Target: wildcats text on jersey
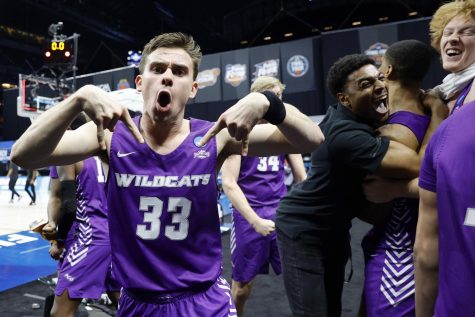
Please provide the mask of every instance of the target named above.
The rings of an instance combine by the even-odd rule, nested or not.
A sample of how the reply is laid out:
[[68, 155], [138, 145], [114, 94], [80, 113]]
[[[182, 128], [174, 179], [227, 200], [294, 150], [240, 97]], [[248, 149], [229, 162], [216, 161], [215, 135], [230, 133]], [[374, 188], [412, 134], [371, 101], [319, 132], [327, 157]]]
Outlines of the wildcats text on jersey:
[[119, 187], [127, 187], [131, 186], [140, 187], [168, 187], [172, 188], [179, 187], [193, 187], [204, 186], [208, 185], [210, 178], [210, 174], [185, 175], [181, 176], [159, 176], [139, 175], [129, 174], [115, 173], [117, 185]]

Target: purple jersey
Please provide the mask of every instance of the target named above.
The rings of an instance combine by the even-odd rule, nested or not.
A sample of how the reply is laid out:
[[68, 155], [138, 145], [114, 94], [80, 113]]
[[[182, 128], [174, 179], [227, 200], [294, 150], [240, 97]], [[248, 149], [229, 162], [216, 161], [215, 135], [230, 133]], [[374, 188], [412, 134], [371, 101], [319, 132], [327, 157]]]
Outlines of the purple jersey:
[[[212, 125], [212, 123], [195, 119], [190, 119], [190, 133], [174, 151], [165, 155], [158, 154], [145, 143], [139, 144], [122, 122], [118, 123], [113, 134], [110, 149], [110, 160], [108, 188], [109, 217], [114, 275], [125, 288], [141, 291], [168, 292], [185, 292], [192, 288], [214, 283], [221, 273], [221, 240], [217, 204], [216, 164], [217, 158], [216, 142], [214, 138], [202, 148], [196, 144]], [[140, 117], [133, 119], [138, 127]]]
[[405, 126], [409, 128], [413, 132], [417, 139], [420, 145], [422, 142], [426, 131], [429, 125], [431, 116], [427, 115], [420, 115], [412, 112], [406, 111], [398, 111], [392, 114], [391, 114], [389, 118], [387, 123], [392, 124], [400, 124]]
[[[365, 272], [364, 295], [368, 317], [389, 316], [394, 317], [415, 316], [415, 288], [413, 254], [418, 212], [418, 200], [401, 198], [396, 200], [391, 204], [392, 212], [385, 226], [373, 228], [365, 237], [363, 241], [363, 248], [365, 256]], [[424, 116], [406, 111], [397, 111], [389, 117], [388, 124], [402, 124], [410, 129], [421, 143], [424, 137], [430, 120], [430, 116]]]
[[77, 232], [84, 243], [98, 245], [109, 245], [108, 215], [107, 200], [105, 193], [105, 177], [101, 161], [98, 157], [92, 157], [83, 161], [83, 168], [76, 178], [76, 188], [77, 208], [76, 212]]
[[475, 192], [475, 131], [472, 126], [475, 119], [475, 101], [465, 105], [443, 122], [433, 136], [427, 148], [420, 172], [419, 187], [437, 193], [439, 258], [438, 281], [438, 295], [435, 307], [435, 316], [475, 316], [475, 307], [472, 302], [475, 297]]
[[49, 171], [50, 169], [49, 176], [54, 179], [58, 179], [59, 177], [57, 171], [56, 166], [50, 166]]
[[107, 203], [105, 193], [105, 180], [101, 162], [98, 157], [92, 157], [83, 161], [83, 167], [81, 171], [76, 177], [76, 197], [77, 203], [76, 218], [69, 232], [65, 246], [66, 252], [63, 260], [60, 264], [60, 268], [58, 276], [58, 282], [55, 294], [59, 296], [67, 289], [70, 298], [99, 298], [102, 292], [106, 291], [106, 277], [110, 269], [111, 257], [107, 213]]
[[239, 176], [237, 182], [239, 185], [249, 203], [252, 207], [273, 206], [277, 206], [283, 196], [287, 192], [284, 180], [285, 175], [284, 168], [284, 162], [285, 158], [284, 154], [279, 156], [261, 157], [242, 157]]

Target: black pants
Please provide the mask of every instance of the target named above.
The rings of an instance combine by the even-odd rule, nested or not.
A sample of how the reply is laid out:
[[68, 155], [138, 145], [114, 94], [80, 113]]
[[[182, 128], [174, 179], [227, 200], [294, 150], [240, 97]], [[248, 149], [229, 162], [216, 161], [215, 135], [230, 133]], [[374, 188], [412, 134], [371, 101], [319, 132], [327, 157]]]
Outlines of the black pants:
[[13, 200], [15, 195], [19, 197], [20, 197], [19, 193], [15, 190], [15, 186], [17, 181], [17, 178], [11, 178], [9, 182], [9, 189], [12, 193], [11, 196], [11, 200]]
[[277, 229], [277, 238], [282, 264], [284, 284], [292, 313], [294, 317], [336, 317], [341, 316], [341, 296], [344, 282], [345, 268], [350, 253], [349, 237], [344, 238], [340, 237], [339, 241], [307, 235], [303, 235], [293, 240]]
[[[25, 190], [30, 197], [33, 203], [37, 202], [36, 201], [35, 185], [27, 182], [25, 186]], [[29, 189], [31, 189], [31, 193], [30, 191]]]

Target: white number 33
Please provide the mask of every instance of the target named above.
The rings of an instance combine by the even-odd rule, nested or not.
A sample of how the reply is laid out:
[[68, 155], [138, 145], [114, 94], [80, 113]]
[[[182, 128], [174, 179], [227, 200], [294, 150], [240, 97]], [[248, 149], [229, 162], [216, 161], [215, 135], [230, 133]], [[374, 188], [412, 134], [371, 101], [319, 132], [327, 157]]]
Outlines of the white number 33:
[[[163, 201], [156, 197], [152, 197], [140, 196], [140, 211], [144, 211], [144, 224], [137, 225], [136, 234], [141, 238], [145, 240], [153, 240], [159, 238], [161, 225], [160, 216], [162, 215], [163, 205]], [[191, 201], [184, 197], [170, 197], [168, 201], [168, 212], [174, 213], [172, 217], [172, 225], [165, 225], [165, 236], [171, 240], [184, 240], [188, 235], [189, 224], [188, 219], [191, 208]]]

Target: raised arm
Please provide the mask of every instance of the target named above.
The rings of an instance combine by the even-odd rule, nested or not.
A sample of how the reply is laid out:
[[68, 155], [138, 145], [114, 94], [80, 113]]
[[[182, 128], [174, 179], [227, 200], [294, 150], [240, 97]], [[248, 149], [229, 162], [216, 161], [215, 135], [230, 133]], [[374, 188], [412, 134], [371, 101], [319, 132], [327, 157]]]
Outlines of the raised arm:
[[233, 206], [246, 220], [254, 228], [256, 232], [264, 236], [266, 236], [275, 230], [275, 225], [273, 221], [261, 218], [257, 215], [248, 202], [243, 192], [237, 182], [239, 176], [241, 160], [241, 155], [230, 155], [222, 165], [222, 175], [223, 189]]
[[[105, 150], [111, 133], [103, 130], [108, 129], [112, 131], [118, 120], [123, 120], [138, 140], [143, 142], [141, 135], [133, 123], [126, 108], [114, 102], [106, 92], [96, 86], [86, 85], [66, 99], [37, 118], [27, 130], [13, 146], [11, 156], [13, 161], [19, 165], [28, 168], [36, 168], [51, 165], [67, 165], [81, 160], [92, 155], [99, 154], [100, 150]], [[74, 131], [66, 131], [69, 125], [81, 111], [85, 111], [93, 121]]]
[[287, 156], [287, 160], [292, 171], [294, 182], [294, 183], [298, 183], [304, 181], [307, 177], [307, 176], [302, 156], [301, 154], [288, 154]]
[[[266, 156], [290, 153], [306, 153], [311, 152], [323, 142], [324, 138], [320, 129], [312, 120], [290, 104], [284, 104], [277, 98], [271, 99], [272, 105], [265, 95], [261, 93], [250, 93], [222, 114], [214, 125], [203, 138], [203, 143], [208, 142], [210, 137], [217, 135], [219, 154], [224, 149], [225, 156], [233, 154], [247, 154], [255, 156]], [[279, 112], [279, 117], [275, 125], [261, 124], [255, 126], [260, 119], [267, 118], [268, 111], [272, 113]], [[279, 107], [279, 111], [269, 110]], [[227, 131], [222, 129], [226, 127]]]
[[415, 271], [416, 295], [416, 315], [419, 317], [432, 317], [434, 314], [434, 308], [438, 291], [438, 216], [436, 202], [437, 198], [436, 193], [420, 188], [420, 198], [419, 213], [414, 250]]

